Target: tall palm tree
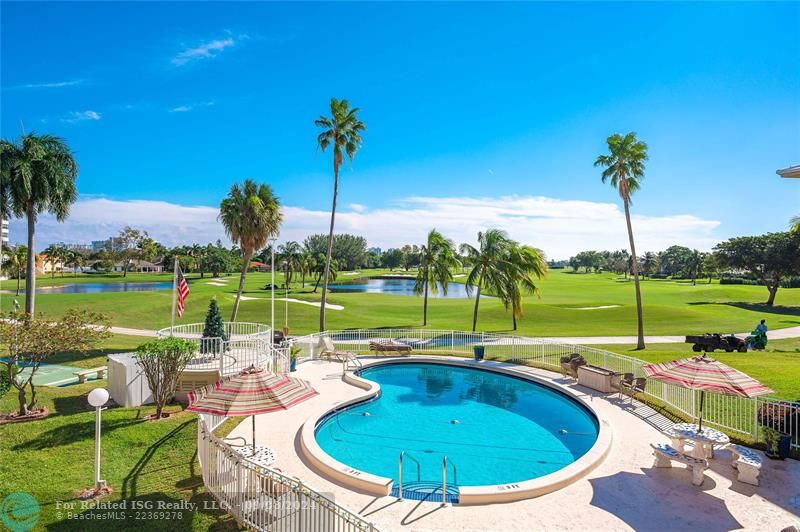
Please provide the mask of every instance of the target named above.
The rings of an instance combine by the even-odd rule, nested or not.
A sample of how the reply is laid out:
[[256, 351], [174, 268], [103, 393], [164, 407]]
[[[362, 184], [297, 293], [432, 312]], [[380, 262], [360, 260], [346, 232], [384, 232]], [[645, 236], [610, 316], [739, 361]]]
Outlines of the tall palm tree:
[[503, 301], [505, 307], [512, 309], [513, 330], [517, 331], [517, 320], [523, 316], [523, 294], [538, 294], [539, 290], [535, 280], [544, 278], [548, 270], [548, 266], [542, 251], [536, 248], [511, 242], [508, 253], [509, 257], [505, 265], [506, 269], [507, 285], [506, 296]]
[[242, 266], [237, 294], [230, 321], [235, 322], [248, 268], [253, 255], [267, 245], [268, 239], [278, 234], [282, 218], [279, 201], [268, 184], [258, 184], [248, 179], [242, 183], [232, 185], [228, 196], [221, 201], [219, 218], [222, 223], [228, 236], [242, 250]]
[[637, 256], [635, 246], [630, 214], [631, 195], [640, 189], [640, 182], [644, 177], [645, 163], [648, 158], [646, 143], [638, 140], [634, 131], [625, 135], [613, 134], [607, 138], [609, 153], [597, 157], [593, 165], [603, 167], [602, 178], [603, 183], [609, 182], [618, 192], [623, 202], [630, 248], [631, 252], [637, 310], [638, 330], [637, 349], [641, 350], [645, 348], [642, 304]]
[[299, 263], [301, 252], [300, 244], [294, 241], [290, 241], [278, 247], [277, 251], [284, 268], [284, 276], [285, 286], [287, 287], [291, 284], [293, 273], [299, 269]]
[[466, 288], [468, 295], [472, 295], [473, 290], [477, 288], [474, 306], [472, 332], [476, 331], [478, 312], [482, 288], [487, 288], [502, 300], [506, 300], [509, 283], [507, 276], [509, 253], [512, 243], [506, 232], [498, 229], [490, 229], [486, 231], [478, 233], [478, 247], [476, 248], [468, 244], [461, 244], [461, 253], [466, 256], [471, 268], [466, 280]]
[[302, 279], [302, 288], [306, 287], [305, 286], [305, 282], [306, 276], [310, 274], [315, 264], [314, 258], [311, 252], [307, 249], [302, 249], [299, 259], [298, 264], [298, 270], [301, 275]]
[[68, 215], [71, 206], [77, 199], [76, 181], [78, 172], [78, 166], [69, 148], [64, 140], [53, 135], [24, 134], [19, 141], [0, 140], [0, 198], [0, 212], [27, 219], [27, 253], [25, 311], [34, 317], [35, 307], [35, 227], [38, 215], [45, 212], [53, 214], [58, 221], [64, 221]]
[[416, 294], [424, 295], [423, 314], [423, 326], [427, 326], [427, 309], [429, 292], [436, 294], [440, 286], [443, 294], [447, 294], [449, 284], [453, 279], [453, 270], [460, 266], [453, 241], [445, 237], [434, 228], [428, 234], [427, 243], [420, 247], [419, 260], [419, 266], [414, 289]]
[[362, 143], [361, 132], [365, 130], [365, 126], [358, 117], [359, 108], [350, 108], [347, 99], [339, 100], [332, 98], [330, 103], [331, 117], [322, 116], [315, 121], [315, 125], [324, 129], [317, 137], [318, 147], [323, 151], [332, 145], [333, 153], [334, 187], [326, 256], [320, 310], [320, 332], [325, 330], [325, 309], [330, 271], [339, 179], [339, 169], [346, 156], [351, 162]]

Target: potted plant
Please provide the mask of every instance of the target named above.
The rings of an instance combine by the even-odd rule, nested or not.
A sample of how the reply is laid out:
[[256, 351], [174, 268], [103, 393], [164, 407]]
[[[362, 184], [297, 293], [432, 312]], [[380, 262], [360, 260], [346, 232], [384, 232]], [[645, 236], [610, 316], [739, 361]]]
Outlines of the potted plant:
[[758, 420], [763, 428], [764, 440], [767, 448], [765, 454], [770, 458], [782, 460], [788, 458], [790, 451], [792, 435], [788, 432], [793, 425], [791, 417], [798, 418], [798, 408], [797, 403], [769, 403], [760, 408], [758, 414]]
[[484, 359], [485, 351], [485, 346], [481, 345], [477, 345], [473, 347], [474, 354], [474, 358], [475, 360], [480, 362]]
[[299, 346], [293, 345], [290, 348], [290, 372], [296, 372], [297, 359], [299, 354], [301, 350]]

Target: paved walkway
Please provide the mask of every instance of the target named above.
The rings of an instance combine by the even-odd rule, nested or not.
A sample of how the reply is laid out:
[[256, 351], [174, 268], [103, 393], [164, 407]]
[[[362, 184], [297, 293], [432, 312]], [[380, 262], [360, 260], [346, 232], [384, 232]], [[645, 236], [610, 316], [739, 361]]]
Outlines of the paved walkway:
[[[308, 380], [319, 391], [319, 395], [288, 410], [256, 416], [256, 437], [259, 444], [269, 446], [277, 451], [280, 460], [274, 465], [290, 476], [297, 476], [317, 490], [333, 496], [337, 503], [359, 513], [383, 531], [455, 531], [464, 532], [549, 530], [675, 532], [685, 531], [780, 530], [791, 525], [800, 525], [800, 504], [795, 503], [800, 497], [800, 462], [794, 460], [780, 461], [765, 460], [760, 488], [737, 482], [728, 451], [718, 451], [701, 487], [692, 487], [687, 469], [679, 465], [669, 469], [654, 469], [650, 442], [670, 442], [661, 431], [672, 424], [649, 407], [594, 392], [563, 379], [558, 374], [532, 368], [526, 370], [575, 390], [611, 423], [614, 439], [608, 456], [594, 471], [565, 488], [537, 498], [499, 505], [441, 507], [435, 503], [372, 496], [352, 491], [317, 473], [298, 454], [298, 430], [307, 417], [323, 405], [332, 407], [363, 392], [342, 381], [340, 364], [322, 361], [300, 363], [296, 376]], [[251, 437], [251, 423], [247, 419], [232, 431], [231, 436]]]
[[[585, 345], [610, 344], [636, 344], [637, 340], [637, 336], [590, 336], [588, 337], [549, 337], [544, 339], [566, 343]], [[786, 328], [773, 330], [768, 332], [768, 340], [800, 338], [800, 326]], [[156, 335], [156, 331], [137, 329], [122, 327], [111, 327], [111, 332], [116, 334], [152, 337]], [[645, 343], [684, 343], [686, 336], [645, 336]], [[738, 333], [737, 336], [745, 337], [750, 333]]]

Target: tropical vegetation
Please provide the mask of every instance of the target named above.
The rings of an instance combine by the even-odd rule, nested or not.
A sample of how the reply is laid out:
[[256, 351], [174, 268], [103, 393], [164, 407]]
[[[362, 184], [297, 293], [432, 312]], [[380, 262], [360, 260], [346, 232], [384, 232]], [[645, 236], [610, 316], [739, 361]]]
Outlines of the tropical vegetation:
[[333, 197], [323, 277], [323, 284], [320, 307], [319, 331], [325, 331], [325, 315], [327, 295], [331, 264], [339, 180], [339, 170], [346, 157], [351, 161], [362, 144], [361, 134], [366, 128], [364, 124], [358, 117], [359, 108], [349, 108], [349, 103], [346, 99], [340, 100], [332, 98], [330, 102], [331, 117], [321, 116], [315, 121], [315, 125], [324, 130], [317, 136], [317, 145], [323, 152], [331, 145], [333, 153], [333, 162], [334, 180]]
[[625, 135], [615, 134], [608, 137], [607, 142], [609, 153], [598, 156], [594, 164], [604, 168], [602, 175], [602, 183], [609, 182], [618, 192], [623, 202], [626, 223], [632, 262], [632, 271], [634, 279], [637, 316], [637, 349], [645, 349], [643, 314], [639, 270], [630, 213], [631, 196], [641, 187], [641, 181], [644, 177], [645, 163], [648, 159], [647, 146], [644, 142], [638, 140], [634, 131]]
[[221, 203], [219, 219], [222, 223], [229, 238], [241, 248], [243, 256], [239, 286], [230, 321], [235, 322], [250, 262], [255, 252], [265, 247], [269, 239], [277, 235], [282, 219], [279, 200], [274, 194], [270, 186], [266, 184], [258, 184], [249, 179], [240, 184], [233, 184], [228, 195]]
[[453, 271], [460, 266], [453, 241], [445, 237], [434, 228], [428, 233], [427, 242], [420, 247], [419, 260], [419, 266], [414, 289], [417, 294], [423, 296], [423, 325], [427, 325], [428, 301], [429, 293], [437, 293], [440, 289], [443, 295], [447, 295], [449, 284], [453, 279]]

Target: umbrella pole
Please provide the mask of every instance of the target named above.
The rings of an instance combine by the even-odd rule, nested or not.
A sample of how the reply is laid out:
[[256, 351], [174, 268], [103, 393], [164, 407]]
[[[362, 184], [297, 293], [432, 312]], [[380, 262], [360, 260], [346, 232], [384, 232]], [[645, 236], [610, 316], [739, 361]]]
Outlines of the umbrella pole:
[[704, 402], [704, 398], [705, 392], [706, 391], [702, 390], [700, 396], [700, 400], [699, 413], [700, 411], [699, 420], [699, 428], [698, 432], [702, 433], [702, 422], [703, 418]]
[[252, 418], [252, 443], [253, 453], [255, 453], [256, 444], [255, 439], [255, 415], [253, 415]]

